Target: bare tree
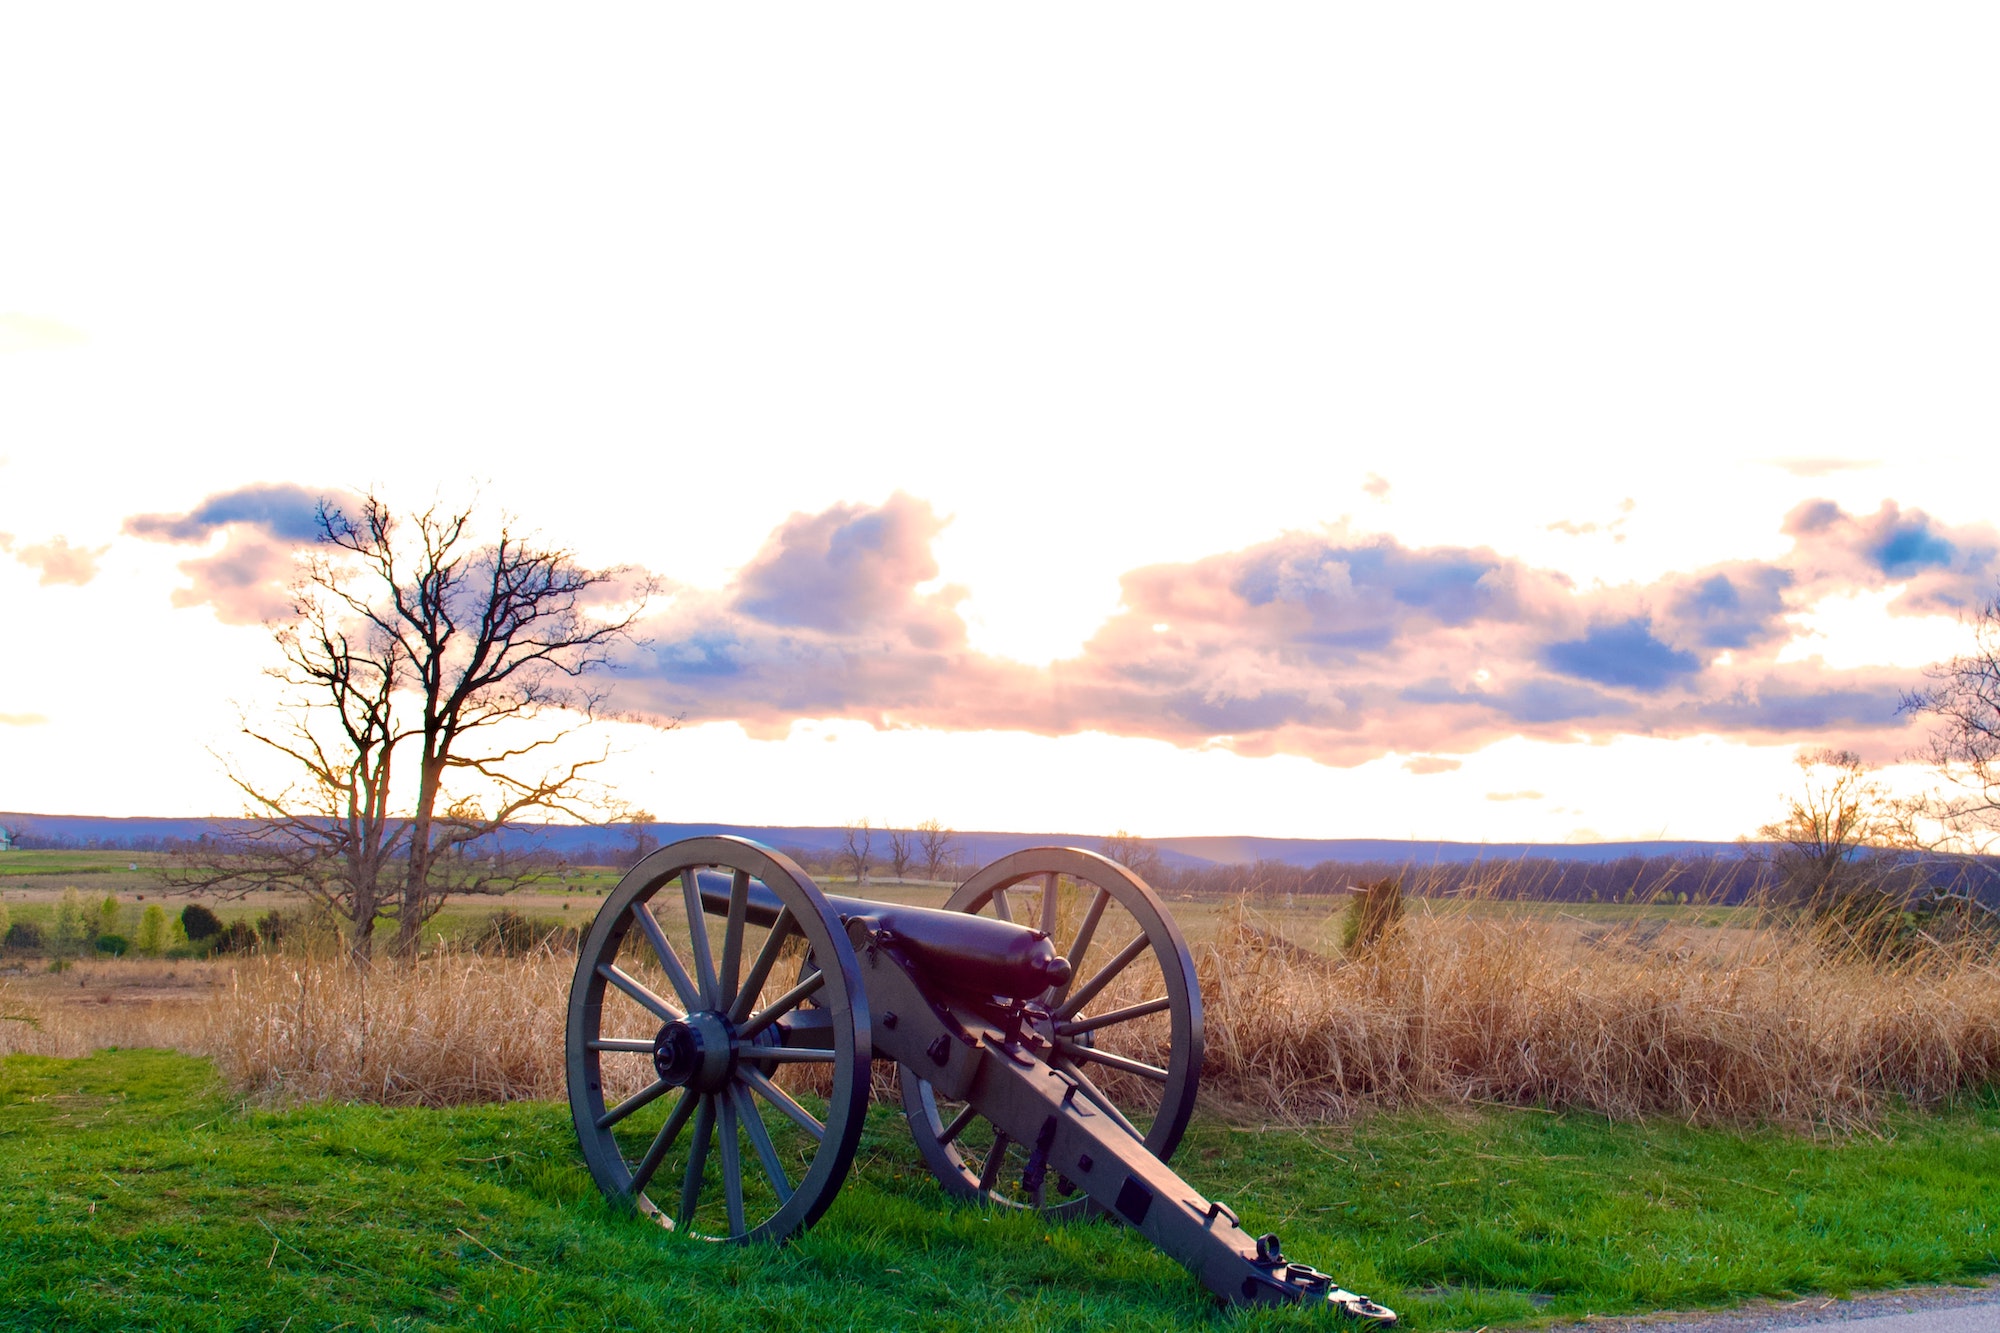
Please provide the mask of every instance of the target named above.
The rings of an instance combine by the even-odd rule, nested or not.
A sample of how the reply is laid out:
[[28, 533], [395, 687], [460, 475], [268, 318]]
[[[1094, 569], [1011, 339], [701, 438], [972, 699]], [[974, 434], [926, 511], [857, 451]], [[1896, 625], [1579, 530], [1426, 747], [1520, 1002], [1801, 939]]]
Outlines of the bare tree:
[[650, 831], [655, 818], [649, 810], [635, 808], [624, 813], [622, 817], [627, 826], [630, 843], [625, 863], [628, 867], [636, 864], [661, 845], [659, 838]]
[[[629, 633], [654, 585], [629, 582], [624, 571], [586, 569], [568, 551], [517, 533], [504, 517], [490, 542], [475, 535], [475, 509], [432, 507], [401, 519], [377, 496], [367, 495], [356, 515], [322, 504], [316, 545], [301, 561], [289, 618], [274, 629], [282, 663], [270, 672], [285, 686], [275, 726], [245, 725], [244, 734], [291, 765], [298, 778], [278, 787], [230, 766], [258, 822], [245, 835], [181, 858], [168, 874], [178, 887], [234, 894], [277, 883], [299, 887], [349, 921], [351, 957], [367, 961], [378, 915], [396, 921], [396, 953], [413, 956], [423, 927], [452, 893], [499, 892], [516, 881], [493, 835], [530, 811], [586, 818], [598, 808], [588, 777], [605, 753], [575, 757], [569, 742], [600, 713], [603, 697], [586, 684]], [[599, 616], [587, 607], [623, 603], [625, 610]], [[415, 764], [413, 785], [402, 771], [405, 755]]]
[[854, 873], [857, 884], [865, 883], [869, 864], [872, 844], [872, 830], [870, 821], [866, 818], [844, 826], [844, 841], [845, 857]]
[[1972, 650], [1926, 669], [1929, 686], [1904, 696], [1902, 711], [1934, 718], [1936, 723], [1917, 757], [1929, 763], [1943, 780], [1946, 788], [1925, 801], [1920, 812], [1943, 829], [1948, 842], [1963, 850], [1985, 853], [2000, 843], [2000, 595], [1981, 606], [1972, 622]]
[[915, 857], [917, 844], [915, 835], [911, 830], [891, 828], [887, 830], [889, 841], [889, 857], [894, 876], [899, 882], [905, 878], [909, 867]]
[[1101, 842], [1099, 850], [1105, 856], [1124, 865], [1142, 879], [1155, 878], [1163, 865], [1157, 850], [1144, 839], [1123, 829], [1119, 830]]
[[932, 881], [939, 880], [941, 871], [954, 852], [955, 831], [945, 827], [934, 817], [919, 824], [916, 830], [926, 871], [926, 878]]
[[1862, 881], [1878, 878], [1868, 873], [1871, 852], [1900, 844], [1906, 823], [1900, 806], [1874, 777], [1872, 768], [1851, 750], [1818, 749], [1800, 753], [1795, 761], [1803, 776], [1799, 791], [1789, 798], [1786, 816], [1759, 828], [1759, 836], [1777, 845], [1773, 858], [1788, 898], [1807, 905], [1862, 886]]

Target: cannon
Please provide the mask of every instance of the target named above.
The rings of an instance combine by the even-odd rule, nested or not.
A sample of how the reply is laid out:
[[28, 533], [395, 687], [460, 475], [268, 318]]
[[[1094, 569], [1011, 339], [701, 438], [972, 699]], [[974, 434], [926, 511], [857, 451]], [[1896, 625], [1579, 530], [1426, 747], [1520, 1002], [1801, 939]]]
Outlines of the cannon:
[[626, 874], [598, 912], [581, 944], [566, 1019], [566, 1079], [582, 1155], [600, 1191], [670, 1229], [714, 1241], [781, 1242], [809, 1227], [831, 1203], [852, 1164], [870, 1096], [872, 1061], [896, 1062], [905, 1115], [922, 1158], [948, 1193], [995, 1207], [1037, 1209], [1056, 1217], [1100, 1215], [1135, 1228], [1230, 1304], [1321, 1304], [1375, 1325], [1393, 1324], [1395, 1313], [1283, 1254], [1275, 1234], [1252, 1235], [1226, 1204], [1205, 1198], [1167, 1166], [1193, 1111], [1202, 1055], [1201, 998], [1187, 943], [1153, 890], [1123, 865], [1079, 848], [1040, 848], [1013, 853], [977, 872], [938, 909], [827, 895], [786, 855], [745, 838], [692, 837], [653, 852]]

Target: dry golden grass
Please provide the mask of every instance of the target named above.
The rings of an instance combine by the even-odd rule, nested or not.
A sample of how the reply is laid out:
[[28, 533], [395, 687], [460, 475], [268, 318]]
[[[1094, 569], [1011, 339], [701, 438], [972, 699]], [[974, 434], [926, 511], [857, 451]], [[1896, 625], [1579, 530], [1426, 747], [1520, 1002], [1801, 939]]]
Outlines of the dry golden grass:
[[[1297, 1121], [1335, 1119], [1374, 1107], [1490, 1102], [1584, 1108], [1621, 1119], [1660, 1114], [1698, 1123], [1773, 1121], [1802, 1128], [1864, 1124], [1897, 1100], [1927, 1106], [2000, 1077], [2000, 965], [1985, 945], [1923, 943], [1892, 961], [1858, 960], [1773, 929], [1616, 929], [1564, 921], [1541, 909], [1442, 910], [1418, 900], [1378, 944], [1348, 960], [1295, 944], [1243, 907], [1194, 947], [1206, 1005], [1205, 1093], [1241, 1113]], [[212, 1057], [233, 1085], [268, 1100], [329, 1099], [424, 1105], [563, 1096], [563, 1018], [574, 956], [544, 951], [513, 958], [444, 951], [407, 968], [384, 964], [362, 975], [333, 958], [258, 957], [231, 963], [165, 965], [103, 962], [82, 978], [27, 979], [0, 990], [0, 1014], [30, 1014], [39, 1025], [0, 1020], [0, 1049], [71, 1055], [102, 1045], [171, 1045]], [[1164, 1063], [1165, 1021], [1120, 1028], [1123, 1053]], [[1114, 986], [1099, 1004], [1108, 1007], [1146, 998]], [[119, 1000], [117, 977], [139, 978]]]
[[1863, 1124], [1896, 1098], [1921, 1107], [1992, 1081], [2000, 1069], [2000, 965], [1978, 944], [1922, 944], [1895, 961], [1868, 961], [1774, 929], [1692, 932], [1679, 936], [1582, 930], [1542, 915], [1443, 913], [1418, 905], [1377, 947], [1341, 962], [1279, 944], [1250, 918], [1195, 949], [1207, 1008], [1206, 1091], [1235, 1103], [1303, 1121], [1342, 1115], [1362, 1107], [1481, 1102], [1585, 1108], [1622, 1119], [1659, 1114], [1698, 1123], [1769, 1121], [1803, 1128]]

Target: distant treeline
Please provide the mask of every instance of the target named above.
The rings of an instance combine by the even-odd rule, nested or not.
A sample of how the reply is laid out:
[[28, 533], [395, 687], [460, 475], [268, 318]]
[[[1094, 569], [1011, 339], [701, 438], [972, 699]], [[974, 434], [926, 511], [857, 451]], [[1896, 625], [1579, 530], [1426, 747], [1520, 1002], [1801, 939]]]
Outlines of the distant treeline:
[[[1197, 866], [1147, 865], [1143, 872], [1156, 889], [1168, 894], [1201, 897], [1248, 897], [1266, 900], [1336, 895], [1388, 878], [1401, 878], [1406, 892], [1421, 896], [1569, 902], [1679, 902], [1733, 905], [1757, 899], [1778, 887], [1781, 873], [1768, 856], [1746, 854], [1715, 856], [1632, 856], [1601, 863], [1534, 858], [1458, 863], [1323, 862], [1307, 869], [1273, 861], [1233, 865]], [[1937, 889], [2000, 903], [2000, 858], [1923, 857], [1886, 852], [1881, 855], [1885, 878], [1911, 894]]]
[[[1605, 862], [1532, 857], [1465, 862], [1326, 861], [1306, 868], [1274, 860], [1235, 864], [1194, 864], [1164, 861], [1141, 844], [1117, 848], [1156, 889], [1170, 896], [1275, 900], [1336, 896], [1387, 878], [1401, 878], [1406, 892], [1419, 896], [1590, 903], [1679, 902], [1733, 905], [1755, 900], [1776, 888], [1781, 877], [1771, 858], [1756, 849], [1721, 855], [1635, 855]], [[1939, 889], [2000, 906], [2000, 857], [1966, 857], [1880, 851], [1871, 855], [1885, 883], [1913, 895]], [[660, 844], [643, 835], [566, 845], [561, 851], [519, 843], [507, 849], [506, 862], [519, 871], [573, 867], [628, 868]], [[226, 833], [188, 838], [137, 836], [86, 839], [38, 832], [30, 824], [15, 835], [19, 849], [198, 854], [226, 853], [235, 839]], [[781, 849], [815, 876], [851, 872], [846, 856], [828, 849], [786, 846]], [[974, 867], [956, 858], [944, 868], [948, 879], [963, 879]], [[878, 879], [887, 875], [878, 849], [870, 869]], [[490, 850], [473, 843], [464, 854], [491, 855]]]

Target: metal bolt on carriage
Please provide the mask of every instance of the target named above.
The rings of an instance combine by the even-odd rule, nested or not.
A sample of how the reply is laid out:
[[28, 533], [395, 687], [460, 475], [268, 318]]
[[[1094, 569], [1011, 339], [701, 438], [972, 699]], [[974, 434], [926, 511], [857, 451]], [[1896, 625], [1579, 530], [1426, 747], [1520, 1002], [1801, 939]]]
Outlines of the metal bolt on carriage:
[[1190, 952], [1162, 902], [1138, 876], [1109, 858], [1073, 848], [1026, 849], [989, 864], [956, 889], [943, 910], [828, 895], [788, 856], [744, 838], [698, 836], [655, 851], [627, 873], [597, 914], [582, 944], [566, 1017], [569, 1101], [585, 1160], [600, 1190], [673, 1229], [711, 1240], [781, 1242], [810, 1226], [832, 1202], [852, 1163], [867, 1107], [873, 1060], [896, 1061], [906, 1118], [922, 1158], [948, 1193], [994, 1206], [1037, 1209], [1056, 1218], [1099, 1213], [1137, 1229], [1228, 1303], [1325, 1305], [1381, 1326], [1396, 1314], [1282, 1253], [1275, 1234], [1252, 1235], [1224, 1203], [1207, 1199], [1167, 1167], [1194, 1108], [1203, 1042], [1200, 992]]

